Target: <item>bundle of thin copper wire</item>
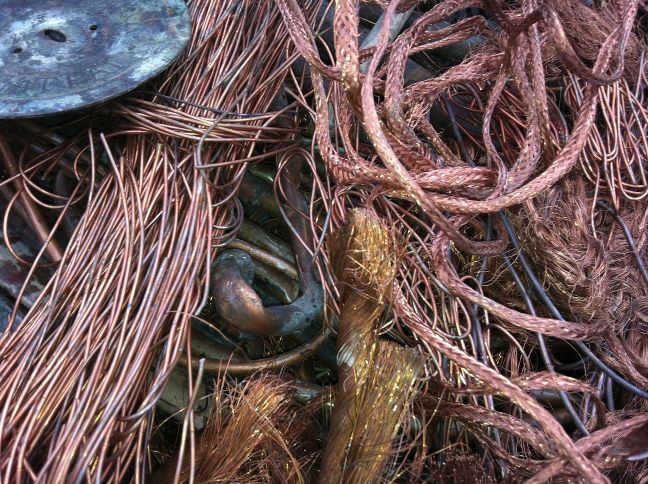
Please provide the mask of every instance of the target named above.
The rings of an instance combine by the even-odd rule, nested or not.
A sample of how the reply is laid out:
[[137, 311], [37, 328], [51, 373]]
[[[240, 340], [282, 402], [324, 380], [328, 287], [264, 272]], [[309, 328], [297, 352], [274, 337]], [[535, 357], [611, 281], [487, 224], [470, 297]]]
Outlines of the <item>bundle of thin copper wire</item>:
[[30, 479], [51, 482], [140, 480], [148, 471], [148, 446], [156, 403], [182, 351], [189, 351], [190, 318], [205, 304], [210, 261], [215, 249], [239, 222], [235, 196], [247, 164], [259, 143], [269, 152], [276, 146], [286, 147], [293, 132], [271, 124], [281, 113], [268, 110], [294, 58], [280, 14], [271, 3], [214, 1], [195, 1], [189, 3], [194, 32], [185, 54], [153, 87], [156, 95], [124, 100], [110, 109], [123, 120], [117, 130], [91, 136], [85, 152], [95, 164], [98, 152], [106, 153], [109, 171], [100, 183], [89, 173], [83, 181], [89, 192], [87, 206], [53, 277], [17, 328], [3, 332], [0, 348], [1, 397], [0, 434], [0, 475], [9, 482]]
[[[30, 135], [0, 137], [0, 150], [8, 176], [1, 186], [8, 204], [3, 230], [8, 244], [13, 216], [26, 220], [42, 247], [35, 262], [10, 249], [30, 271], [0, 343], [0, 477], [5, 481], [66, 482], [70, 480], [196, 482], [545, 482], [555, 480], [640, 482], [648, 477], [648, 273], [646, 261], [648, 118], [645, 26], [636, 0], [585, 3], [578, 0], [304, 1], [190, 0], [193, 34], [184, 56], [152, 84], [73, 124], [67, 138], [24, 122], [19, 129]], [[179, 413], [171, 415], [160, 402], [179, 371], [185, 386]], [[51, 192], [39, 184], [56, 166], [70, 185]], [[29, 282], [54, 263], [56, 268], [41, 293]], [[209, 418], [201, 428], [195, 409], [203, 404]]]

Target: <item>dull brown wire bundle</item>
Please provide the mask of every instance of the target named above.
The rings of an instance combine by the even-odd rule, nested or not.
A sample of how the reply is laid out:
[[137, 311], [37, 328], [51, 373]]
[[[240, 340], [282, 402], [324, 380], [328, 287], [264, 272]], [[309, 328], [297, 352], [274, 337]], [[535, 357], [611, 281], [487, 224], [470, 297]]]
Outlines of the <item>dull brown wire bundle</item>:
[[[287, 130], [269, 126], [279, 113], [267, 113], [290, 64], [291, 55], [280, 14], [272, 3], [222, 1], [190, 1], [193, 33], [188, 49], [157, 85], [158, 94], [148, 101], [136, 100], [115, 109], [131, 120], [119, 131], [99, 136], [111, 169], [99, 186], [90, 188], [88, 206], [66, 250], [58, 270], [18, 328], [3, 333], [0, 348], [1, 396], [0, 427], [0, 475], [5, 481], [40, 480], [63, 482], [90, 479], [119, 482], [126, 478], [141, 481], [147, 471], [147, 447], [155, 404], [182, 350], [189, 350], [189, 319], [204, 303], [212, 253], [228, 230], [237, 224], [237, 213], [233, 198], [257, 142], [273, 144], [291, 138]], [[94, 161], [98, 147], [93, 136], [88, 152]], [[193, 460], [193, 433], [190, 428], [190, 453]]]
[[[642, 329], [645, 320], [648, 285], [633, 259], [632, 252], [620, 227], [607, 211], [595, 206], [594, 192], [580, 176], [571, 176], [523, 207], [513, 218], [521, 228], [520, 232], [534, 264], [544, 271], [543, 278], [557, 303], [577, 320], [605, 325], [609, 328], [604, 342], [613, 350], [605, 359], [619, 372], [642, 387], [648, 386], [645, 372], [647, 368], [643, 355], [648, 348]], [[621, 215], [636, 238], [638, 247], [645, 247], [645, 229], [648, 215], [646, 211], [627, 201]], [[592, 233], [592, 223], [596, 224], [596, 233]]]

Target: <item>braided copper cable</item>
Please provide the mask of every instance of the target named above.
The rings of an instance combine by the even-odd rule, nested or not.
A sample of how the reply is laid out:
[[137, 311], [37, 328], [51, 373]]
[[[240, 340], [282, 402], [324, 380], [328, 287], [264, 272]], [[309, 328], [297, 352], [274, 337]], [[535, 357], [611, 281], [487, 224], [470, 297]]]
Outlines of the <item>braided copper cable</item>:
[[[490, 347], [493, 333], [499, 330], [514, 342], [505, 365], [488, 347], [493, 373], [483, 374], [479, 379], [511, 399], [521, 384], [498, 377], [503, 367], [517, 368], [521, 356], [525, 356], [527, 372], [532, 368], [526, 352], [534, 350], [526, 331], [545, 333], [561, 340], [601, 342], [610, 330], [602, 321], [564, 321], [525, 313], [524, 305], [510, 307], [514, 301], [496, 302], [481, 289], [473, 289], [455, 266], [454, 247], [468, 253], [493, 255], [505, 248], [505, 239], [489, 243], [476, 215], [514, 208], [547, 191], [576, 166], [599, 128], [595, 118], [607, 90], [616, 89], [636, 72], [636, 51], [629, 46], [641, 45], [631, 32], [637, 7], [633, 2], [618, 2], [611, 17], [613, 25], [584, 51], [580, 30], [574, 33], [566, 27], [568, 9], [561, 3], [539, 5], [531, 0], [515, 7], [498, 2], [444, 1], [424, 12], [391, 43], [387, 35], [392, 17], [404, 8], [400, 1], [384, 3], [382, 30], [375, 48], [359, 51], [358, 2], [336, 2], [334, 26], [335, 60], [320, 58], [315, 49], [316, 34], [311, 31], [293, 1], [277, 0], [296, 46], [310, 65], [315, 107], [314, 141], [338, 187], [333, 199], [341, 206], [371, 206], [401, 232], [407, 250], [395, 284], [405, 295], [395, 309], [395, 320], [387, 329], [410, 344], [419, 344], [435, 355], [429, 375], [447, 382], [457, 379], [472, 387], [464, 374], [477, 371], [467, 354], [478, 354], [471, 318], [458, 301], [469, 301], [483, 310]], [[444, 32], [455, 41], [480, 32], [491, 40], [471, 53], [464, 61], [422, 81], [408, 83], [405, 77], [407, 61], [418, 49], [433, 48], [435, 41], [427, 27], [476, 5], [498, 21], [498, 28], [462, 19]], [[603, 482], [600, 461], [589, 461], [550, 416], [541, 419], [563, 456], [586, 478]], [[470, 166], [459, 144], [453, 144], [428, 118], [430, 111], [444, 105], [449, 98], [465, 118], [461, 128], [470, 141], [468, 158], [474, 158], [477, 166]], [[579, 78], [579, 97], [571, 104], [569, 121], [563, 116], [556, 94], [560, 88], [548, 87], [560, 74]], [[498, 456], [514, 461], [515, 439], [492, 443]], [[526, 413], [540, 411], [533, 400], [517, 400]], [[566, 382], [554, 373], [553, 389], [563, 391]], [[340, 210], [333, 223], [338, 227], [343, 224], [345, 211]], [[444, 370], [444, 358], [457, 360], [457, 365]], [[495, 237], [505, 237], [503, 229], [496, 225]], [[369, 63], [366, 73], [360, 69], [361, 61]], [[595, 421], [593, 413], [584, 420]]]

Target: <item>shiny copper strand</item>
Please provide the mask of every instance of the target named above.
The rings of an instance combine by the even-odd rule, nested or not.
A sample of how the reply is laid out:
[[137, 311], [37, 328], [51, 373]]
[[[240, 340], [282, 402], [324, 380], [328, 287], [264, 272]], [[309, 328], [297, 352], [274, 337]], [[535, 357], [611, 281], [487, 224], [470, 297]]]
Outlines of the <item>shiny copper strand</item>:
[[[470, 259], [470, 254], [493, 255], [507, 247], [505, 240], [484, 241], [486, 229], [474, 216], [530, 203], [577, 167], [597, 131], [607, 134], [608, 130], [595, 124], [595, 114], [607, 92], [618, 87], [617, 106], [611, 116], [625, 116], [627, 126], [640, 126], [615, 142], [631, 154], [633, 137], [641, 129], [640, 86], [644, 83], [643, 41], [631, 32], [638, 5], [632, 1], [621, 1], [587, 17], [596, 28], [574, 29], [569, 4], [528, 0], [516, 7], [498, 2], [443, 1], [421, 16], [390, 44], [387, 35], [389, 22], [404, 2], [384, 2], [384, 26], [376, 46], [362, 52], [358, 46], [358, 2], [342, 1], [335, 3], [335, 57], [321, 57], [315, 46], [315, 34], [293, 0], [277, 0], [295, 44], [309, 64], [315, 103], [314, 141], [336, 185], [331, 195], [337, 207], [332, 220], [333, 228], [343, 225], [348, 207], [369, 205], [403, 235], [405, 255], [398, 269], [394, 320], [388, 326], [394, 336], [426, 349], [432, 357], [428, 375], [439, 381], [450, 395], [446, 399], [461, 403], [465, 411], [440, 413], [447, 418], [461, 418], [467, 429], [485, 445], [484, 462], [507, 461], [507, 472], [539, 482], [551, 474], [578, 475], [590, 482], [607, 482], [602, 472], [622, 465], [623, 458], [606, 459], [592, 450], [602, 448], [607, 439], [624, 436], [636, 421], [623, 426], [611, 424], [574, 443], [556, 419], [528, 393], [530, 387], [517, 377], [534, 371], [528, 356], [535, 345], [526, 332], [532, 331], [567, 340], [600, 341], [611, 334], [607, 323], [576, 318], [566, 322], [529, 314], [525, 306], [500, 296], [501, 304], [484, 294], [484, 288], [475, 289], [471, 277], [459, 273], [453, 259]], [[404, 77], [406, 58], [411, 54], [478, 34], [492, 40], [473, 50], [464, 61], [429, 79], [406, 84]], [[446, 98], [459, 103], [461, 116], [473, 111], [476, 122], [463, 131], [477, 166], [471, 167], [457, 144], [449, 144], [428, 121], [429, 110]], [[641, 195], [643, 179], [639, 153], [629, 155], [609, 171], [629, 197]], [[572, 103], [569, 123], [562, 116], [547, 82], [561, 76], [579, 82], [578, 96]], [[544, 372], [531, 379], [537, 387], [597, 395], [597, 388], [558, 374]], [[484, 9], [499, 22], [500, 31], [491, 30], [476, 16], [441, 30], [427, 31], [426, 27], [470, 6]], [[470, 315], [474, 305], [482, 308], [486, 356], [478, 356]], [[510, 415], [495, 411], [487, 395], [496, 393], [515, 403]], [[490, 352], [489, 344], [494, 334], [510, 343], [507, 360]], [[470, 441], [464, 434], [443, 441], [454, 446]], [[529, 416], [540, 425], [542, 431], [526, 431]], [[479, 238], [470, 241], [459, 229], [474, 230]], [[495, 219], [495, 236], [503, 238], [503, 231]], [[501, 433], [483, 431], [484, 424], [500, 429]], [[367, 60], [368, 68], [362, 72], [359, 65]], [[384, 95], [384, 102], [378, 102], [375, 94]]]
[[257, 141], [271, 143], [291, 137], [285, 130], [269, 128], [273, 114], [246, 116], [246, 113], [266, 113], [287, 71], [290, 52], [281, 17], [271, 2], [190, 1], [194, 32], [188, 49], [157, 87], [161, 94], [150, 101], [133, 100], [115, 108], [133, 121], [122, 131], [103, 137], [90, 148], [93, 154], [105, 148], [110, 161], [110, 172], [92, 194], [83, 218], [70, 241], [58, 270], [18, 329], [3, 333], [0, 348], [0, 402], [0, 474], [4, 482], [31, 480], [66, 482], [87, 478], [110, 482], [141, 481], [147, 469], [147, 446], [155, 404], [183, 348], [188, 347], [189, 319], [204, 304], [209, 265], [214, 249], [231, 223], [232, 199]]
[[[467, 446], [477, 438], [484, 449], [479, 464], [492, 470], [495, 462], [506, 462], [507, 476], [573, 477], [575, 470], [589, 480], [601, 479], [593, 467], [606, 471], [625, 466], [630, 477], [641, 463], [627, 466], [628, 443], [645, 431], [646, 416], [630, 410], [605, 413], [607, 426], [569, 445], [551, 415], [537, 416], [542, 430], [527, 423], [536, 415], [528, 381], [517, 378], [533, 370], [529, 356], [536, 346], [528, 331], [594, 342], [610, 365], [635, 382], [642, 383], [648, 346], [643, 336], [645, 298], [634, 302], [637, 287], [646, 288], [635, 268], [628, 267], [628, 248], [618, 226], [595, 203], [600, 200], [615, 208], [630, 227], [640, 251], [645, 252], [645, 133], [646, 111], [643, 88], [646, 83], [645, 43], [630, 31], [637, 6], [623, 1], [590, 8], [573, 1], [527, 2], [518, 7], [446, 0], [414, 23], [396, 42], [362, 51], [357, 47], [358, 7], [347, 1], [336, 2], [337, 64], [313, 48], [312, 11], [291, 0], [276, 0], [292, 38], [312, 68], [316, 142], [333, 180], [315, 178], [310, 210], [313, 233], [321, 234], [323, 214], [330, 213], [329, 232], [345, 224], [348, 207], [370, 206], [401, 234], [405, 253], [396, 275], [397, 297], [394, 318], [384, 324], [393, 336], [429, 351], [428, 377], [442, 386], [445, 398], [429, 400], [429, 414], [464, 426], [458, 436], [445, 432], [437, 448], [446, 463], [475, 461]], [[291, 133], [270, 126], [277, 114], [265, 112], [290, 58], [272, 30], [283, 28], [252, 9], [272, 9], [264, 2], [216, 2], [191, 2], [196, 33], [191, 48], [196, 57], [178, 66], [159, 89], [166, 96], [151, 100], [135, 97], [114, 108], [129, 121], [123, 160], [115, 132], [106, 142], [116, 160], [101, 187], [84, 182], [106, 175], [93, 160], [104, 144], [96, 133], [82, 133], [94, 150], [63, 157], [78, 138], [41, 155], [31, 147], [18, 157], [19, 173], [0, 183], [5, 189], [17, 179], [40, 210], [56, 208], [61, 226], [69, 203], [76, 206], [92, 185], [90, 206], [66, 253], [65, 263], [19, 330], [5, 333], [0, 341], [0, 371], [7, 376], [0, 385], [0, 477], [61, 480], [89, 473], [117, 481], [126, 474], [139, 480], [145, 471], [145, 451], [155, 399], [187, 338], [187, 317], [201, 305], [209, 247], [231, 239], [228, 230], [210, 228], [237, 225], [229, 205], [255, 140], [280, 153], [290, 148]], [[497, 256], [488, 259], [490, 285], [473, 290], [478, 258], [455, 251], [451, 260], [443, 232], [458, 236], [430, 205], [455, 216], [453, 224], [484, 234], [486, 229], [472, 215], [511, 207], [538, 272], [554, 282], [553, 297], [572, 316], [572, 324], [529, 316]], [[464, 62], [434, 77], [405, 86], [402, 71], [406, 55], [482, 33], [491, 41], [473, 50]], [[459, 147], [435, 131], [426, 113], [446, 96], [452, 101], [476, 167], [468, 167]], [[52, 165], [81, 180], [70, 200], [41, 191], [36, 174]], [[493, 31], [477, 16], [432, 34], [424, 27], [468, 6], [480, 6], [498, 20], [503, 31]], [[546, 372], [531, 382], [537, 387], [595, 394], [599, 390]], [[332, 313], [339, 314], [339, 293], [330, 276], [327, 250], [322, 250], [318, 264]], [[471, 300], [487, 309], [482, 315], [486, 357], [481, 359], [472, 333]], [[610, 292], [588, 288], [569, 260], [581, 257]], [[422, 457], [408, 472], [438, 471], [435, 453], [425, 460], [429, 443], [420, 443]], [[498, 393], [517, 403], [506, 413], [494, 410], [486, 395]], [[358, 65], [384, 49], [383, 62], [364, 76]], [[505, 244], [486, 245], [459, 242], [468, 252], [493, 253]], [[199, 48], [204, 45], [232, 48], [243, 36], [251, 47], [244, 53]], [[268, 81], [241, 94], [258, 66], [268, 69], [256, 78]], [[614, 321], [601, 322], [597, 315], [606, 303], [616, 307]], [[233, 11], [250, 13], [245, 19], [259, 34], [241, 28]], [[210, 82], [227, 72], [240, 74], [228, 86]], [[509, 349], [499, 353], [489, 346], [495, 337], [506, 340]], [[545, 225], [523, 228], [552, 207]], [[388, 17], [417, 3], [402, 1], [387, 11]], [[371, 91], [386, 96], [375, 108], [380, 125], [372, 111]], [[369, 142], [361, 137], [360, 126], [375, 129]], [[561, 279], [575, 281], [576, 292], [562, 289]], [[191, 166], [199, 164], [207, 175], [202, 183]], [[566, 120], [557, 104], [565, 103], [572, 115]], [[150, 380], [145, 373], [152, 361], [157, 369]], [[5, 211], [5, 230], [16, 209]], [[267, 54], [266, 64], [246, 59]], [[604, 254], [615, 254], [615, 262], [606, 266]], [[285, 63], [278, 67], [270, 60], [284, 55]], [[596, 108], [606, 123], [593, 123]], [[210, 110], [173, 100], [185, 98]], [[297, 92], [305, 109], [308, 92]], [[548, 189], [572, 169], [564, 183]], [[559, 87], [546, 90], [546, 77]], [[610, 334], [627, 320], [629, 328]], [[192, 154], [202, 138], [199, 158]], [[467, 271], [454, 270], [464, 260]], [[375, 1], [387, 10], [391, 3]]]
[[334, 265], [342, 294], [337, 345], [338, 349], [338, 378], [335, 405], [331, 418], [331, 424], [320, 467], [320, 482], [340, 482], [359, 483], [379, 480], [390, 457], [395, 436], [416, 393], [416, 380], [424, 361], [413, 351], [378, 338], [378, 319], [391, 295], [398, 257], [393, 237], [388, 228], [375, 214], [365, 210], [350, 211], [348, 223], [331, 250], [335, 255]]
[[[299, 408], [292, 399], [290, 384], [276, 377], [256, 375], [237, 385], [222, 378], [216, 381], [210, 418], [196, 447], [195, 479], [199, 482], [286, 482], [307, 483], [308, 471], [316, 454], [307, 444], [308, 434], [313, 432], [312, 424], [303, 408]], [[150, 477], [153, 481], [166, 484], [175, 482], [176, 462], [173, 458]], [[190, 465], [185, 461], [180, 476], [180, 482], [184, 482], [189, 478]]]

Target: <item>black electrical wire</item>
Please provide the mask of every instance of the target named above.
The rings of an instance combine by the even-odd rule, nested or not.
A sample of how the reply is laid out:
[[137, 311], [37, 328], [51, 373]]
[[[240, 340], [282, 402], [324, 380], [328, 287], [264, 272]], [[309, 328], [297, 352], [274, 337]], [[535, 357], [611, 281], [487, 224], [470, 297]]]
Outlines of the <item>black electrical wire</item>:
[[[464, 139], [458, 127], [454, 111], [450, 102], [445, 99], [447, 109], [454, 135], [461, 148], [463, 156], [470, 165], [475, 167], [476, 165], [474, 161], [466, 149]], [[509, 258], [504, 254], [504, 261], [516, 284], [520, 293], [524, 300], [531, 314], [535, 316], [535, 308], [532, 302], [529, 294], [512, 264]], [[565, 408], [574, 422], [576, 426], [583, 435], [587, 436], [589, 433], [572, 404], [567, 393], [559, 389], [559, 396]], [[548, 371], [555, 373], [543, 334], [537, 333], [536, 332], [543, 360]], [[473, 329], [479, 331], [477, 341], [479, 350], [483, 350], [483, 338], [481, 332], [481, 326], [479, 319], [476, 315], [475, 305], [472, 312], [475, 316], [473, 319]], [[483, 284], [487, 259], [484, 258], [478, 277], [478, 282]], [[487, 238], [491, 236], [492, 226], [492, 219], [488, 215], [487, 228]], [[482, 348], [479, 348], [481, 342]]]
[[[549, 310], [555, 319], [563, 321], [565, 320], [553, 301], [547, 293], [538, 278], [525, 256], [514, 230], [505, 214], [500, 212], [499, 215], [508, 234], [512, 244], [518, 253], [518, 259], [533, 288], [537, 295]], [[573, 343], [602, 371], [616, 383], [631, 392], [643, 398], [648, 399], [648, 392], [644, 391], [621, 376], [599, 359], [585, 343], [577, 341]]]
[[[527, 289], [524, 285], [508, 256], [503, 255], [504, 262], [516, 285], [520, 294], [524, 300], [530, 314], [536, 316], [536, 311], [530, 295]], [[573, 406], [566, 392], [558, 390], [559, 396], [565, 408], [573, 420], [578, 429], [584, 436], [588, 436], [589, 432], [579, 416], [576, 410]], [[543, 361], [549, 372], [556, 373], [545, 340], [544, 335], [536, 332]]]
[[611, 207], [607, 204], [598, 200], [597, 205], [608, 211], [615, 219], [621, 227], [627, 242], [636, 261], [639, 269], [645, 282], [648, 284], [648, 270], [643, 259], [640, 254], [630, 230], [625, 222], [614, 208]]
[[[563, 321], [565, 320], [562, 315], [546, 292], [525, 256], [515, 232], [504, 212], [499, 212], [498, 214], [508, 234], [512, 244], [519, 254], [519, 260], [526, 275], [531, 283], [536, 294], [550, 311], [555, 318]], [[643, 398], [648, 399], [648, 393], [625, 379], [608, 366], [595, 355], [587, 345], [577, 340], [574, 344], [601, 370], [616, 383], [635, 394]], [[461, 148], [463, 155], [471, 166], [475, 167], [476, 165], [466, 148], [463, 138], [458, 128], [457, 123], [451, 103], [447, 99], [445, 100], [454, 135]], [[627, 242], [632, 246], [634, 245], [631, 235]], [[627, 226], [617, 218], [621, 226], [627, 230]], [[640, 268], [646, 267], [640, 261]]]

